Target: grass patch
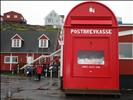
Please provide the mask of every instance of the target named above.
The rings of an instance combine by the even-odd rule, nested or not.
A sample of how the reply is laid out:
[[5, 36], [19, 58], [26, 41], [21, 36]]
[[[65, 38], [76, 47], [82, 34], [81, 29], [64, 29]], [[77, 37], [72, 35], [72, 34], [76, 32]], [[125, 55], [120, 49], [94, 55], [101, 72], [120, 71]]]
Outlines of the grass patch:
[[14, 72], [10, 71], [7, 72], [6, 70], [5, 72], [1, 72], [1, 75], [14, 76], [19, 75], [15, 73]]
[[17, 23], [9, 22], [11, 23], [5, 22], [3, 23], [1, 23], [1, 31], [3, 31], [7, 29], [12, 29], [20, 31], [30, 30], [35, 31], [49, 32], [59, 32], [60, 30], [61, 29], [55, 28], [52, 27], [54, 26], [44, 26], [34, 25], [30, 25], [22, 23]]

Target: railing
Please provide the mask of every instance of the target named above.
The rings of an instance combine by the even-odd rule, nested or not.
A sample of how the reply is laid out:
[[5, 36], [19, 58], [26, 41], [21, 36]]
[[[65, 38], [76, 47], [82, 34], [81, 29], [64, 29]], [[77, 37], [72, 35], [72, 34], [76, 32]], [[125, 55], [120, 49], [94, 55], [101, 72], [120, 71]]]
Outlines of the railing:
[[[58, 50], [49, 55], [42, 55], [31, 62], [33, 63], [42, 58], [49, 57], [53, 56], [61, 51], [61, 49]], [[32, 64], [27, 64], [25, 65], [21, 68], [19, 69], [23, 69], [28, 66]]]

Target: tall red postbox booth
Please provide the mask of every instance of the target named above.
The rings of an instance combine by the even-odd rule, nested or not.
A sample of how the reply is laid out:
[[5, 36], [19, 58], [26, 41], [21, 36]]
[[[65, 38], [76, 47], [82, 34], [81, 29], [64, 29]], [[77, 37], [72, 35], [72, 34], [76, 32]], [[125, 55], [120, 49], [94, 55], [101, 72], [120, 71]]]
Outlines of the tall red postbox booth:
[[64, 26], [64, 41], [63, 62], [63, 89], [66, 93], [77, 92], [84, 93], [84, 91], [91, 93], [101, 93], [105, 92], [107, 93], [114, 92], [118, 92], [119, 90], [119, 77], [118, 56], [118, 34], [117, 23], [116, 18], [112, 11], [106, 6], [100, 3], [96, 2], [85, 2], [78, 5], [71, 10], [66, 19]]

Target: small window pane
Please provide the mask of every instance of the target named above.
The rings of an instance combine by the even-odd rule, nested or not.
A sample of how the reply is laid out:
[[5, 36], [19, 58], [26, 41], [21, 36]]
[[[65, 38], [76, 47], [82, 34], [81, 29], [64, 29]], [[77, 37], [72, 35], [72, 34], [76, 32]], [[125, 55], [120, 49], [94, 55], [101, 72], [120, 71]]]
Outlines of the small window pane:
[[48, 40], [44, 39], [40, 39], [42, 40], [39, 40], [39, 47], [42, 48], [48, 48]]
[[16, 43], [16, 47], [19, 47], [19, 39], [17, 39]]
[[43, 42], [43, 46], [46, 47], [47, 45], [47, 40], [44, 40]]
[[17, 18], [19, 16], [15, 15], [14, 14], [14, 18]]
[[12, 57], [12, 63], [16, 63], [17, 61], [17, 57]]
[[104, 63], [104, 52], [102, 51], [79, 51], [78, 54], [78, 64], [98, 64], [103, 65]]
[[10, 57], [5, 57], [5, 62], [10, 63]]
[[133, 58], [133, 49], [132, 51], [133, 48], [133, 44], [129, 43], [123, 44], [125, 43], [122, 44], [121, 42], [119, 45], [119, 58]]
[[10, 18], [10, 15], [7, 15], [7, 18]]
[[48, 21], [50, 24], [52, 20], [49, 18]]

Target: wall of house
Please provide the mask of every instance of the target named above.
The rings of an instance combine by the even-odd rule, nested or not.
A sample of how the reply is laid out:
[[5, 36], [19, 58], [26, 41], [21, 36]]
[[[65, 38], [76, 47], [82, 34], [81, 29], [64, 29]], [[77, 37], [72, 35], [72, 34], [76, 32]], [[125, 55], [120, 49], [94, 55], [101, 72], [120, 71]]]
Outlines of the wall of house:
[[[9, 53], [2, 53], [1, 55], [0, 53], [1, 57], [1, 71], [10, 71], [10, 69], [13, 70], [17, 67], [17, 63], [4, 63], [4, 57], [7, 56], [12, 56], [10, 55], [15, 56], [19, 57], [18, 58], [18, 63], [21, 63], [21, 66], [19, 67], [21, 67], [27, 63], [27, 56], [31, 56], [35, 59], [41, 56], [43, 54], [33, 53], [11, 53], [13, 54]], [[53, 59], [57, 60], [55, 61], [60, 60], [58, 58], [60, 57], [55, 56], [57, 57], [54, 57], [51, 59], [47, 57], [46, 60], [46, 62], [42, 64], [50, 64], [52, 60]], [[41, 62], [39, 60], [34, 63], [36, 65], [37, 65]]]
[[9, 56], [11, 55], [7, 53], [5, 54], [0, 54], [1, 56], [1, 64], [0, 68], [1, 66], [1, 71], [2, 71], [5, 70], [3, 71], [10, 70], [10, 64], [5, 64], [4, 61], [4, 56]]
[[5, 56], [18, 56], [18, 62], [25, 63], [26, 63], [27, 59], [26, 58], [26, 54], [21, 54], [11, 53], [13, 54], [9, 53], [2, 53], [1, 55], [0, 53], [1, 57], [1, 70], [4, 71], [9, 71], [10, 69], [13, 70], [16, 68], [17, 63], [5, 63], [4, 60]]
[[120, 71], [120, 75], [133, 75], [133, 59], [120, 59], [119, 61]]
[[[133, 59], [119, 59], [120, 73], [120, 75], [133, 75]], [[129, 35], [119, 36], [119, 43], [133, 43], [133, 34], [131, 34]]]
[[129, 34], [131, 35], [120, 36], [119, 38], [119, 42], [125, 42], [123, 43], [129, 42], [133, 42], [133, 34]]

